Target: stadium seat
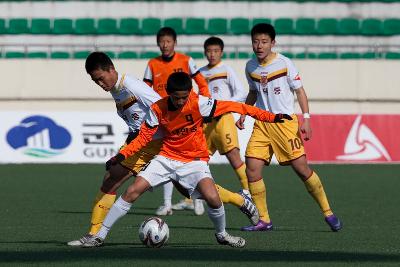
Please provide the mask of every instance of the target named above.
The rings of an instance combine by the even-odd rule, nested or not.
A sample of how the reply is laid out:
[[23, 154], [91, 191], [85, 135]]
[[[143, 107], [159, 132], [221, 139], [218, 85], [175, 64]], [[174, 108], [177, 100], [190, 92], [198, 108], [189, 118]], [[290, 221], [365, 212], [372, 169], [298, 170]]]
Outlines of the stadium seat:
[[400, 58], [400, 52], [387, 52], [385, 55], [385, 59], [395, 60], [399, 60]]
[[17, 18], [13, 19], [9, 19], [8, 32], [10, 34], [25, 34], [29, 33], [28, 20], [24, 18]]
[[50, 19], [44, 18], [33, 18], [31, 21], [31, 22], [30, 32], [33, 34], [51, 34], [51, 32]]
[[97, 33], [100, 34], [118, 34], [117, 24], [117, 20], [112, 18], [102, 18], [98, 20]]
[[251, 23], [251, 27], [252, 27], [257, 24], [262, 23], [272, 24], [271, 23], [271, 19], [267, 18], [253, 18]]
[[149, 59], [154, 58], [160, 56], [160, 52], [150, 51], [146, 51], [141, 53], [140, 54], [139, 58], [144, 59]]
[[354, 18], [345, 18], [338, 21], [338, 33], [344, 35], [357, 35], [360, 33], [360, 29], [359, 20]]
[[204, 58], [204, 54], [203, 52], [193, 51], [189, 51], [191, 52], [187, 52], [186, 54], [194, 59], [200, 59]]
[[339, 55], [340, 60], [341, 59], [359, 59], [361, 58], [361, 54], [360, 53], [352, 52], [344, 52]]
[[7, 52], [6, 52], [4, 57], [9, 59], [18, 58], [25, 58], [25, 53], [23, 52], [13, 51], [9, 51]]
[[338, 57], [337, 53], [333, 52], [322, 52], [318, 54], [317, 57], [319, 59], [337, 59]]
[[184, 33], [183, 20], [180, 18], [168, 18], [166, 19], [165, 19], [163, 24], [165, 28], [166, 27], [170, 27], [173, 28], [176, 32], [178, 34], [182, 34]]
[[111, 51], [102, 51], [112, 59], [115, 59], [116, 57], [116, 56], [115, 52]]
[[295, 32], [294, 27], [294, 23], [292, 19], [290, 18], [279, 18], [275, 20], [274, 21], [273, 25], [274, 24], [276, 32], [278, 35], [283, 34], [294, 34]]
[[210, 18], [208, 21], [208, 25], [207, 30], [208, 34], [214, 35], [215, 34], [226, 34], [228, 31], [228, 23], [227, 19], [223, 18]]
[[123, 51], [118, 54], [118, 58], [121, 59], [134, 59], [138, 58], [138, 53], [134, 51]]
[[5, 19], [0, 18], [0, 34], [5, 34], [7, 32], [5, 24]]
[[88, 57], [91, 52], [92, 51], [88, 51], [87, 50], [83, 51], [77, 51], [73, 53], [73, 58], [76, 59], [86, 59]]
[[91, 18], [79, 18], [75, 20], [75, 34], [84, 35], [96, 34], [95, 19]]
[[229, 32], [236, 35], [245, 34], [249, 34], [250, 32], [250, 21], [246, 18], [232, 18], [230, 21], [230, 25]]
[[51, 51], [50, 58], [53, 59], [66, 59], [70, 58], [70, 54], [68, 52], [58, 51], [53, 51], [52, 53]]
[[61, 18], [59, 19], [54, 19], [53, 31], [53, 34], [73, 34], [74, 32], [73, 23], [72, 19]]
[[361, 56], [362, 59], [376, 59], [381, 57], [380, 53], [376, 52], [364, 52], [366, 53], [362, 53]]
[[383, 34], [386, 35], [396, 35], [400, 34], [400, 19], [396, 18], [391, 18], [389, 19], [385, 19], [383, 22]]
[[186, 20], [185, 33], [190, 35], [199, 34], [206, 34], [205, 21], [205, 19], [201, 18], [189, 18]]
[[139, 34], [140, 32], [139, 24], [139, 20], [135, 18], [122, 18], [120, 21], [119, 29], [118, 30], [120, 34], [125, 35], [130, 35]]
[[161, 27], [161, 20], [158, 18], [144, 18], [141, 22], [141, 33], [144, 35], [152, 35], [156, 34]]
[[334, 18], [322, 18], [317, 22], [317, 26], [316, 30], [318, 34], [325, 35], [334, 35], [338, 33], [338, 20]]
[[294, 58], [294, 54], [291, 52], [284, 51], [279, 53], [281, 53], [281, 54], [289, 58]]
[[297, 18], [295, 25], [296, 23], [295, 30], [296, 34], [303, 35], [312, 35], [317, 33], [316, 28], [316, 21], [312, 18], [299, 18], [298, 20]]
[[383, 33], [383, 28], [382, 21], [378, 19], [370, 18], [368, 19], [364, 19], [361, 23], [361, 34], [366, 35], [382, 35]]
[[252, 53], [245, 52], [239, 51], [237, 52], [233, 52], [229, 53], [229, 58], [232, 59], [250, 59], [252, 55]]
[[26, 56], [28, 58], [40, 59], [44, 59], [47, 58], [47, 53], [45, 52], [28, 52]]
[[294, 58], [299, 59], [316, 59], [317, 57], [318, 56], [314, 53], [310, 52], [300, 52], [302, 53], [297, 53]]

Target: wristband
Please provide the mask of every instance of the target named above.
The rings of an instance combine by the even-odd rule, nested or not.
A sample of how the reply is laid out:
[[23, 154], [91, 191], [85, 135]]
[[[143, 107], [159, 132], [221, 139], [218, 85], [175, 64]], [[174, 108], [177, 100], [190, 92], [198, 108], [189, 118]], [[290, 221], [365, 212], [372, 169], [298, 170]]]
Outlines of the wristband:
[[306, 119], [310, 119], [310, 114], [308, 113], [303, 113], [303, 118]]

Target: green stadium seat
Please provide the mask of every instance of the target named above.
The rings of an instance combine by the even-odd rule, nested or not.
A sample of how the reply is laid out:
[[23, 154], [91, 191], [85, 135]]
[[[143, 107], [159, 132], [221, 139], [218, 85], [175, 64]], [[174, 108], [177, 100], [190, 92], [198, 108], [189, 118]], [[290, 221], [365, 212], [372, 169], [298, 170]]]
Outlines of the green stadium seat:
[[53, 51], [52, 53], [51, 51], [50, 58], [53, 59], [66, 59], [70, 58], [70, 54], [68, 52], [58, 51]]
[[338, 25], [338, 33], [344, 35], [356, 35], [360, 34], [360, 24], [358, 19], [352, 18], [347, 18], [339, 20]]
[[333, 52], [322, 52], [318, 54], [317, 57], [319, 59], [337, 59], [338, 57], [337, 53]]
[[249, 34], [250, 32], [250, 21], [246, 18], [232, 18], [230, 21], [230, 25], [229, 32], [236, 35], [245, 34]]
[[118, 34], [117, 24], [117, 20], [112, 18], [102, 18], [98, 20], [97, 33], [100, 34]]
[[201, 18], [188, 18], [186, 21], [185, 31], [187, 35], [188, 34], [192, 35], [195, 34], [206, 34], [205, 21], [205, 19]]
[[383, 33], [383, 28], [382, 21], [378, 19], [370, 18], [368, 19], [364, 19], [361, 23], [361, 34], [366, 35], [382, 35]]
[[318, 56], [314, 53], [310, 52], [303, 52], [295, 54], [295, 58], [298, 59], [316, 59], [317, 57]]
[[400, 53], [398, 52], [387, 52], [385, 55], [385, 59], [395, 60], [399, 60], [400, 58]]
[[119, 32], [120, 34], [127, 35], [132, 35], [139, 34], [140, 32], [139, 24], [139, 20], [135, 18], [122, 18], [121, 20], [120, 18]]
[[377, 59], [381, 57], [381, 55], [377, 52], [364, 52], [366, 53], [362, 53], [361, 56], [362, 59]]
[[75, 34], [84, 35], [96, 34], [95, 19], [91, 18], [79, 18], [75, 20]]
[[118, 58], [121, 59], [134, 59], [138, 58], [138, 53], [134, 51], [123, 51], [118, 54]]
[[182, 34], [184, 33], [183, 20], [184, 19], [178, 18], [168, 18], [164, 20], [164, 27], [169, 27], [173, 28], [176, 32], [178, 34]]
[[5, 19], [0, 18], [0, 34], [5, 34], [7, 32], [5, 24]]
[[338, 33], [338, 20], [334, 18], [322, 18], [317, 22], [317, 26], [316, 30], [318, 34], [325, 35], [334, 35]]
[[46, 58], [48, 57], [46, 52], [28, 52], [26, 57], [29, 58], [39, 58], [41, 59]]
[[10, 34], [25, 34], [29, 33], [28, 20], [24, 18], [17, 18], [13, 19], [9, 19], [8, 32]]
[[161, 20], [158, 18], [145, 18], [142, 20], [141, 29], [141, 33], [144, 35], [152, 35], [156, 34], [161, 27]]
[[361, 54], [360, 53], [352, 52], [344, 52], [339, 55], [340, 60], [341, 59], [359, 59], [361, 58]]
[[272, 24], [271, 23], [271, 19], [267, 18], [253, 18], [251, 23], [251, 27], [252, 27], [257, 24], [262, 23]]
[[50, 24], [50, 20], [45, 18], [35, 18], [31, 20], [31, 24], [30, 31], [32, 34], [49, 34], [52, 32]]
[[115, 59], [116, 57], [116, 53], [112, 51], [102, 51], [112, 59]]
[[140, 54], [139, 58], [144, 59], [149, 59], [154, 58], [160, 56], [160, 52], [150, 51], [146, 51], [141, 53]]
[[275, 20], [274, 21], [273, 25], [274, 24], [276, 32], [278, 35], [283, 34], [294, 34], [295, 32], [294, 27], [294, 23], [292, 19], [290, 18], [279, 18]]
[[228, 31], [228, 23], [227, 19], [223, 18], [210, 18], [208, 21], [208, 25], [207, 30], [208, 34], [214, 35], [215, 34], [226, 34]]
[[74, 32], [73, 23], [72, 19], [69, 19], [61, 18], [59, 19], [54, 19], [53, 31], [53, 34], [73, 34]]
[[4, 57], [9, 59], [18, 58], [25, 58], [25, 53], [23, 52], [13, 51], [9, 51], [7, 52], [6, 52]]
[[76, 59], [86, 59], [89, 55], [91, 52], [92, 51], [85, 50], [83, 51], [77, 51], [73, 53], [73, 58]]
[[294, 54], [293, 53], [284, 51], [285, 52], [280, 52], [281, 54], [289, 58], [294, 58]]
[[244, 52], [241, 51], [237, 52], [233, 52], [229, 53], [229, 58], [232, 59], [250, 59], [252, 55], [251, 54], [253, 53]]
[[295, 29], [296, 34], [303, 35], [313, 35], [317, 33], [316, 28], [316, 21], [312, 18], [300, 18], [296, 20], [296, 24]]
[[188, 52], [185, 54], [193, 58], [194, 59], [203, 59], [204, 57], [204, 53], [202, 52], [195, 51], [192, 51]]
[[385, 19], [383, 22], [383, 34], [386, 35], [396, 35], [400, 34], [400, 19], [395, 18], [391, 18], [389, 19]]

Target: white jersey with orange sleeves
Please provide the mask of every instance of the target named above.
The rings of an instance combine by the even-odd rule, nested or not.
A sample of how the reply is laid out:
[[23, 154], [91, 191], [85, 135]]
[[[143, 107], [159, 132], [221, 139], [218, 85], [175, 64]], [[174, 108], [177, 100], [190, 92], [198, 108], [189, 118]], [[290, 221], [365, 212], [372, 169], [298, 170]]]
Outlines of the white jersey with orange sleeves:
[[252, 59], [247, 62], [245, 71], [250, 90], [254, 90], [258, 92], [258, 98], [257, 96], [256, 106], [274, 113], [294, 114], [294, 90], [301, 88], [302, 84], [298, 71], [290, 59], [278, 53], [276, 53], [274, 58], [273, 58], [266, 63], [262, 65], [256, 59]]
[[125, 121], [129, 128], [130, 132], [137, 132], [140, 128], [145, 116], [153, 103], [154, 103], [160, 99], [160, 96], [145, 83], [142, 81], [136, 78], [126, 74], [118, 74], [118, 80], [114, 88], [110, 92], [115, 101], [118, 115]]
[[244, 102], [246, 98], [247, 93], [238, 77], [235, 72], [231, 67], [227, 65], [222, 62], [210, 68], [209, 66], [204, 66], [199, 70], [206, 79], [208, 83], [209, 90], [212, 98], [219, 100], [227, 100], [239, 102]]

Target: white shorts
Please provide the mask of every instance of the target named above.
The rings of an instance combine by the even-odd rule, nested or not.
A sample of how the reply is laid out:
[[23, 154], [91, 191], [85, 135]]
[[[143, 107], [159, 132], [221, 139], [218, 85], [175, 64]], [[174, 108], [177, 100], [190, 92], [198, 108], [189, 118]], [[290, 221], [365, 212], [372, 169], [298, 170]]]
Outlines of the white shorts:
[[164, 184], [173, 180], [179, 183], [183, 187], [188, 190], [189, 195], [195, 198], [201, 197], [200, 196], [196, 189], [198, 182], [204, 178], [212, 178], [208, 163], [204, 161], [199, 160], [188, 162], [183, 162], [167, 158], [163, 156], [157, 155], [137, 174], [149, 182], [152, 187], [155, 187], [159, 185]]

